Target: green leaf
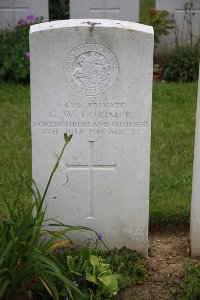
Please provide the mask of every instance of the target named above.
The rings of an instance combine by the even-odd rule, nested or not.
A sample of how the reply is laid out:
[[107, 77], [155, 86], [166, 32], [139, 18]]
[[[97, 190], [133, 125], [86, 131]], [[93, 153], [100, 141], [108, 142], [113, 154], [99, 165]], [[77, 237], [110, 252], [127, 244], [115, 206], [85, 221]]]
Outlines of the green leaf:
[[105, 286], [107, 291], [112, 292], [117, 292], [118, 290], [118, 281], [115, 275], [107, 275], [109, 276], [104, 276], [98, 277], [98, 280], [102, 282]]
[[94, 267], [98, 267], [99, 265], [99, 260], [97, 256], [93, 255], [91, 255], [90, 258], [91, 265]]
[[75, 263], [73, 258], [71, 257], [73, 256], [67, 256], [67, 262], [69, 269], [71, 272], [75, 272]]
[[76, 285], [72, 283], [69, 279], [64, 276], [63, 275], [60, 270], [54, 262], [48, 258], [43, 256], [44, 255], [39, 255], [35, 257], [39, 259], [42, 261], [46, 264], [49, 275], [50, 273], [55, 276], [63, 282], [65, 286], [68, 290], [68, 291], [73, 290], [80, 295], [82, 295], [82, 296], [84, 300], [86, 296], [78, 289]]
[[4, 294], [6, 290], [10, 283], [10, 281], [8, 278], [0, 287], [0, 296], [1, 298]]
[[41, 275], [42, 280], [40, 279], [45, 288], [48, 292], [51, 296], [53, 292], [54, 299], [59, 300], [58, 292], [54, 283], [50, 276], [47, 276], [49, 275], [45, 272], [46, 273]]
[[85, 247], [83, 248], [81, 248], [80, 253], [80, 254], [82, 261], [89, 261], [90, 259], [90, 253], [89, 248]]
[[17, 236], [14, 240], [10, 240], [10, 241], [4, 250], [1, 256], [0, 263], [0, 267], [1, 265], [4, 261], [5, 260], [5, 256], [10, 255], [10, 252], [8, 252], [12, 249], [11, 248], [16, 241], [18, 241], [19, 238]]
[[97, 284], [97, 281], [96, 276], [89, 273], [86, 273], [86, 279], [89, 281]]
[[104, 276], [98, 277], [98, 280], [102, 282], [104, 285], [108, 286], [111, 282], [111, 277], [109, 274], [108, 276]]
[[118, 281], [118, 283], [119, 289], [123, 289], [127, 287], [131, 284], [131, 280], [130, 277], [126, 277], [121, 274], [117, 274], [115, 275]]
[[7, 268], [2, 268], [4, 269], [0, 269], [0, 274], [4, 273], [5, 272], [9, 272], [9, 269]]

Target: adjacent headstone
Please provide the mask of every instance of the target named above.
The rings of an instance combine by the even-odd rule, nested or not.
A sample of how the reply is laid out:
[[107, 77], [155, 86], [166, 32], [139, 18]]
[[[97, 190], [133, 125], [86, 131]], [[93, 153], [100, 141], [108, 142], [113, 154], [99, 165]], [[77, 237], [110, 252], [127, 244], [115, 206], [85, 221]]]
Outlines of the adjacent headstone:
[[199, 185], [200, 177], [200, 78], [199, 76], [198, 92], [197, 105], [196, 122], [195, 143], [194, 153], [193, 172], [192, 196], [191, 213], [190, 233], [191, 237], [191, 257], [193, 258], [198, 257], [199, 259], [200, 255], [200, 183]]
[[89, 18], [102, 19], [111, 19], [128, 21], [139, 22], [139, 6], [140, 0], [83, 0], [70, 0], [70, 18], [73, 19]]
[[[189, 23], [192, 19], [192, 26], [193, 42], [200, 38], [200, 1], [198, 0], [156, 0], [156, 10], [165, 10], [174, 16], [177, 27], [176, 31], [178, 36], [179, 43], [182, 44], [190, 43], [190, 33], [191, 27]], [[174, 30], [171, 30], [171, 33], [169, 35], [161, 37], [161, 43], [160, 48], [165, 48], [171, 49], [175, 47], [175, 37]], [[192, 8], [190, 14], [188, 8], [187, 10], [188, 13], [185, 13], [185, 4], [189, 8]], [[193, 5], [193, 9], [192, 6], [190, 6]]]
[[49, 17], [48, 4], [48, 0], [0, 0], [0, 30], [3, 29], [12, 29], [16, 26], [18, 21], [22, 18], [23, 19], [27, 17], [29, 15], [33, 15], [37, 17], [43, 17], [45, 21], [48, 21]]
[[[81, 19], [52, 22], [32, 26], [30, 33], [31, 71], [32, 129], [32, 164], [33, 176], [39, 188], [43, 191], [57, 154], [63, 145], [63, 133], [73, 134], [73, 138], [63, 157], [59, 171], [55, 175], [52, 185], [47, 197], [48, 208], [47, 217], [53, 217], [66, 224], [90, 226], [98, 232], [103, 232], [106, 244], [110, 247], [126, 247], [137, 250], [146, 256], [148, 244], [149, 184], [151, 117], [152, 87], [153, 27], [128, 22], [105, 20], [85, 20]], [[75, 241], [80, 242], [81, 237], [88, 238], [82, 232], [75, 236]]]

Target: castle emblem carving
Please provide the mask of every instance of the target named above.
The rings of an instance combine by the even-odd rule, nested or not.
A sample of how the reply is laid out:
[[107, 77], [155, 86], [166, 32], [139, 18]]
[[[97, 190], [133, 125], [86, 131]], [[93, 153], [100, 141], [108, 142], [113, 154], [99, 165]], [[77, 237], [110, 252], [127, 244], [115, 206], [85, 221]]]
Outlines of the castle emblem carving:
[[110, 50], [103, 46], [96, 44], [84, 44], [79, 46], [72, 50], [70, 54], [66, 57], [64, 67], [65, 76], [68, 83], [73, 90], [83, 95], [90, 96], [94, 96], [102, 94], [109, 90], [113, 85], [117, 79], [118, 71], [118, 63], [116, 58]]

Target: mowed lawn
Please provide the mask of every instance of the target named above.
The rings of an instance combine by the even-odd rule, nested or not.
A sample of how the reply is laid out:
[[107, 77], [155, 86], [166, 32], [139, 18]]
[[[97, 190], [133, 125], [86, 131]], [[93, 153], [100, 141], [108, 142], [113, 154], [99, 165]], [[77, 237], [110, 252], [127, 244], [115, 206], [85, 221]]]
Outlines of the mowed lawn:
[[151, 165], [150, 200], [150, 209], [151, 223], [156, 222], [182, 222], [189, 221], [191, 194], [192, 176], [194, 141], [196, 109], [197, 89], [197, 84], [169, 83], [158, 83], [154, 84], [153, 97], [152, 130]]
[[[152, 135], [151, 160], [150, 206], [150, 223], [171, 222], [184, 222], [189, 221], [192, 177], [192, 170], [194, 139], [197, 84], [177, 84], [155, 83], [153, 91]], [[20, 174], [27, 176], [31, 181], [31, 140], [30, 117], [30, 101], [29, 86], [25, 86], [10, 84], [0, 84], [0, 147], [1, 151], [0, 160], [0, 203], [2, 200], [2, 194], [8, 201], [12, 202], [20, 184]], [[27, 188], [22, 191], [22, 196], [26, 205], [29, 203], [30, 195]]]
[[[23, 86], [11, 84], [0, 84], [0, 202], [3, 195], [8, 201], [12, 202], [16, 194], [21, 182], [21, 175], [28, 177], [31, 183], [31, 146], [30, 113], [30, 97], [29, 86]], [[23, 190], [21, 195], [25, 197], [29, 194], [27, 189]], [[26, 205], [28, 201], [25, 200]]]

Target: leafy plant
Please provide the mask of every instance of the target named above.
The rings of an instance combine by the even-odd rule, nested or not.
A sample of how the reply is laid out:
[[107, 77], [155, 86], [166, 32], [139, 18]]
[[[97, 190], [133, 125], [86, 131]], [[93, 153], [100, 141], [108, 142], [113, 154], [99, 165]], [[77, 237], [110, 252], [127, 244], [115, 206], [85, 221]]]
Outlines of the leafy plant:
[[151, 9], [147, 17], [142, 18], [141, 21], [143, 23], [148, 25], [153, 26], [154, 30], [154, 36], [155, 44], [158, 44], [160, 41], [160, 39], [159, 39], [161, 35], [168, 35], [170, 31], [168, 31], [174, 27], [174, 22], [172, 18], [170, 16], [169, 12], [165, 11], [155, 10], [156, 9]]
[[200, 266], [199, 264], [195, 264], [188, 267], [190, 268], [187, 269], [187, 273], [185, 277], [183, 279], [181, 283], [182, 291], [182, 295], [181, 299], [184, 300], [196, 300], [200, 299]]
[[24, 83], [29, 82], [29, 72], [30, 74], [29, 59], [30, 55], [29, 48], [29, 30], [31, 25], [42, 22], [42, 18], [37, 18], [33, 15], [29, 15], [26, 19], [20, 19], [17, 26], [15, 27], [13, 31], [3, 30], [5, 31], [0, 32], [0, 81], [5, 81], [22, 82]]
[[123, 275], [123, 276], [127, 278], [127, 284], [130, 285], [138, 283], [142, 283], [147, 277], [147, 272], [146, 268], [143, 263], [140, 256], [134, 251], [132, 251], [124, 247], [125, 248], [119, 249], [115, 249], [105, 253], [106, 254], [102, 254], [106, 262], [110, 264], [114, 273], [119, 273]]
[[[53, 176], [58, 167], [60, 160], [67, 145], [70, 141], [72, 137], [65, 134], [65, 143], [52, 171], [43, 196], [42, 196], [33, 181], [34, 188], [30, 187], [34, 198], [33, 203], [26, 209], [24, 209], [23, 201], [20, 198], [20, 189], [16, 197], [12, 208], [8, 200], [4, 199], [7, 213], [0, 219], [0, 299], [4, 300], [13, 299], [21, 299], [22, 295], [35, 289], [39, 281], [54, 299], [59, 299], [57, 287], [53, 279], [54, 277], [64, 287], [71, 299], [75, 299], [72, 294], [79, 295], [83, 299], [87, 298], [87, 293], [81, 292], [75, 284], [71, 280], [66, 277], [51, 258], [50, 254], [64, 245], [69, 245], [70, 241], [65, 235], [75, 230], [92, 230], [86, 227], [65, 225], [55, 221], [49, 225], [50, 220], [45, 221], [45, 208], [43, 208], [44, 200]], [[56, 226], [62, 228], [59, 230], [49, 230], [49, 226]]]
[[181, 32], [176, 23], [173, 14], [172, 18], [174, 22], [175, 49], [166, 57], [163, 66], [163, 79], [167, 81], [190, 82], [199, 80], [198, 79], [200, 52], [200, 41], [193, 33], [193, 18], [195, 14], [193, 10], [193, 2], [192, 0], [189, 2], [185, 1], [184, 8], [184, 19], [183, 24]]
[[[118, 291], [132, 284], [144, 282], [147, 272], [141, 259], [136, 253], [125, 248], [118, 250], [117, 249], [103, 253], [96, 249], [85, 247], [79, 249], [72, 247], [71, 249], [68, 247], [62, 251], [58, 251], [57, 255], [54, 255], [55, 262], [66, 276], [68, 278], [76, 284], [82, 292], [89, 292], [90, 296], [90, 300], [95, 299], [95, 300], [114, 299]], [[60, 286], [60, 299], [65, 300], [66, 290]], [[78, 294], [76, 299], [79, 300]]]
[[[83, 293], [89, 292], [90, 296], [89, 300], [96, 299], [94, 300], [110, 299], [114, 296], [123, 285], [127, 285], [127, 280], [124, 276], [119, 273], [112, 273], [112, 266], [103, 259], [101, 255], [96, 251], [87, 247], [84, 247], [79, 250], [73, 248], [70, 250], [68, 249], [62, 254], [55, 256], [56, 264], [59, 265], [63, 272], [69, 278], [78, 286]], [[60, 287], [60, 299], [67, 294], [66, 288]], [[79, 300], [83, 299], [77, 295], [75, 299]]]
[[[91, 249], [87, 246], [80, 249], [74, 248], [72, 241], [68, 238], [68, 234], [73, 231], [80, 230], [87, 230], [92, 231], [97, 235], [96, 246], [101, 242], [106, 246], [102, 240], [104, 235], [93, 230], [87, 227], [66, 225], [54, 220], [45, 220], [45, 214], [46, 208], [43, 208], [44, 201], [54, 174], [58, 167], [62, 156], [66, 148], [72, 137], [65, 134], [65, 143], [51, 173], [43, 195], [42, 196], [33, 180], [33, 187], [29, 187], [32, 193], [34, 201], [26, 210], [20, 197], [20, 192], [23, 182], [22, 183], [12, 207], [10, 205], [8, 200], [4, 199], [6, 211], [0, 220], [0, 299], [5, 300], [15, 299], [20, 300], [25, 294], [29, 294], [30, 298], [37, 296], [44, 300], [50, 297], [57, 300], [62, 299], [81, 300], [85, 299], [92, 300], [112, 299], [120, 289], [125, 287], [132, 283], [140, 282], [139, 278], [145, 278], [145, 270], [136, 254], [125, 249], [119, 250], [114, 250], [105, 254], [100, 253], [97, 249]], [[56, 226], [60, 230], [52, 230]], [[124, 262], [128, 258], [129, 262]]]
[[163, 76], [164, 80], [169, 81], [188, 82], [197, 81], [198, 79], [199, 64], [200, 54], [200, 49], [198, 44], [192, 47], [190, 46], [185, 46], [179, 47], [170, 53], [163, 65]]

